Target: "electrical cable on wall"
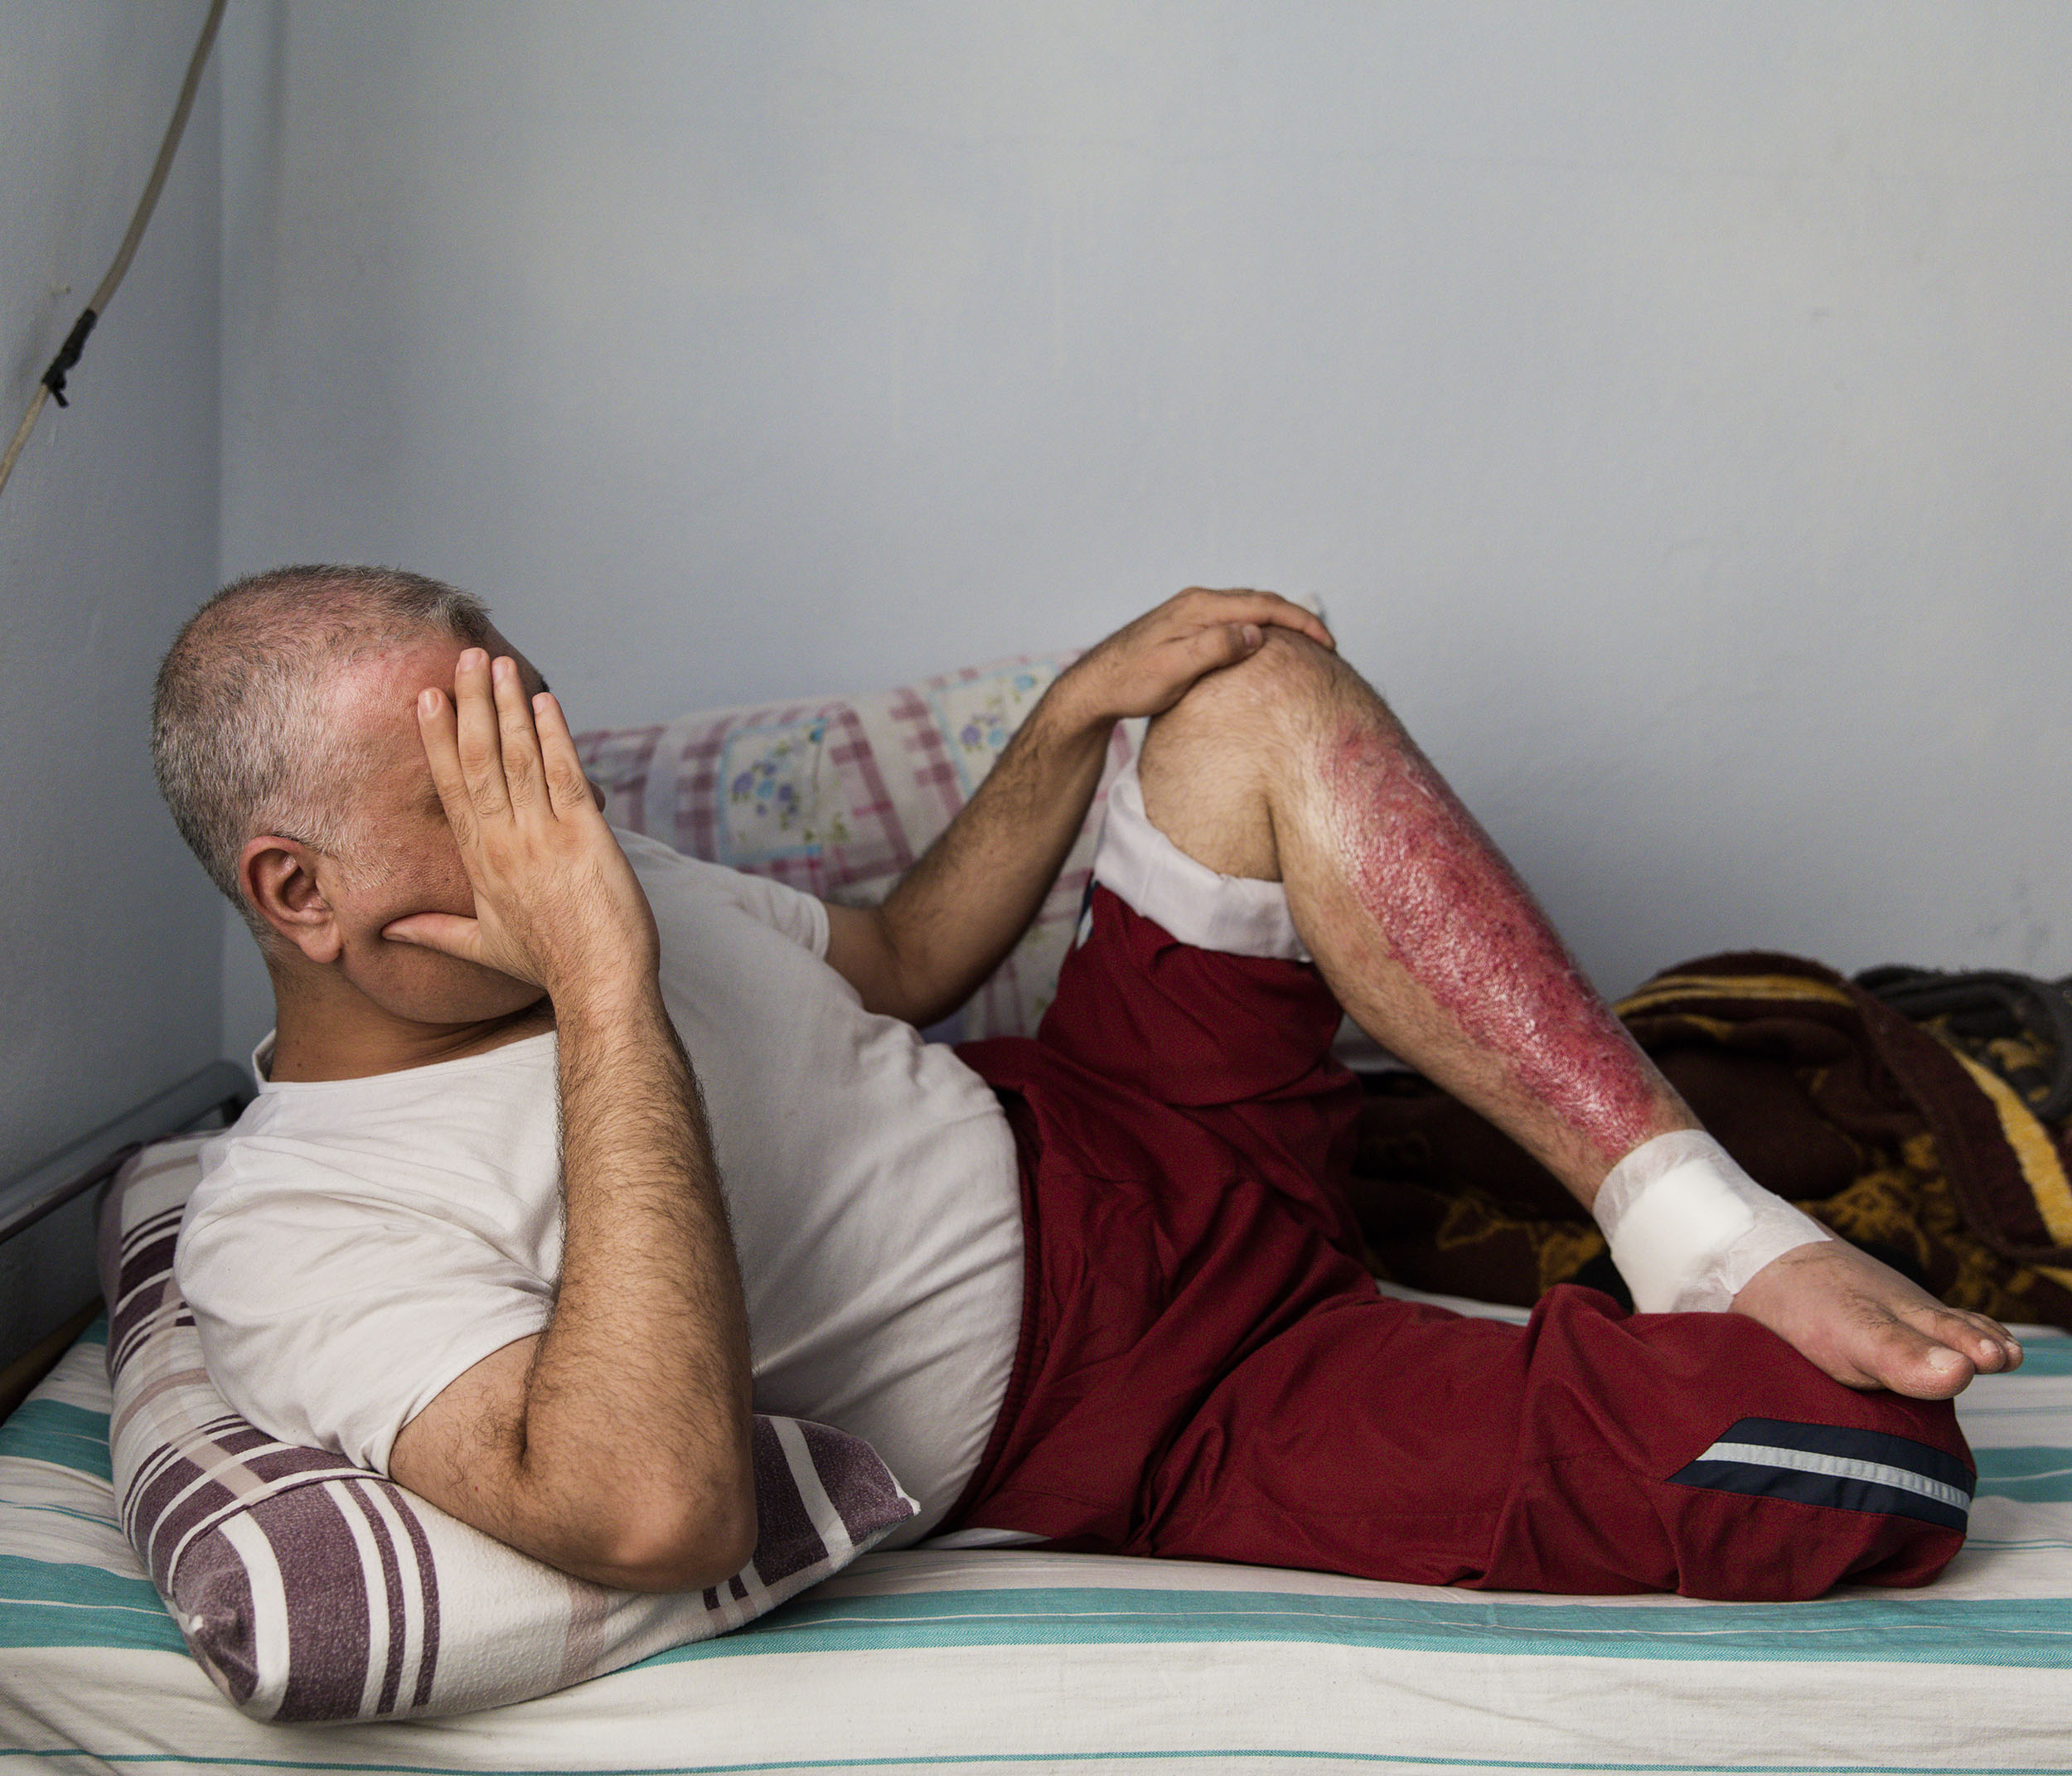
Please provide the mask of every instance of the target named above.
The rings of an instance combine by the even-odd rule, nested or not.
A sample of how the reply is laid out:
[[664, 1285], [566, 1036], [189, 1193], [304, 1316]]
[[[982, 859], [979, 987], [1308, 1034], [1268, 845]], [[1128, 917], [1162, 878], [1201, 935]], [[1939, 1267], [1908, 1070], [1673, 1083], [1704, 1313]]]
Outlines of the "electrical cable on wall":
[[0, 490], [3, 490], [46, 401], [54, 397], [61, 407], [66, 406], [66, 377], [80, 360], [87, 339], [122, 281], [157, 203], [182, 138], [209, 52], [215, 37], [227, 0], [213, 0], [188, 65], [178, 99], [151, 175], [114, 261], [43, 375], [22, 421], [0, 462]]

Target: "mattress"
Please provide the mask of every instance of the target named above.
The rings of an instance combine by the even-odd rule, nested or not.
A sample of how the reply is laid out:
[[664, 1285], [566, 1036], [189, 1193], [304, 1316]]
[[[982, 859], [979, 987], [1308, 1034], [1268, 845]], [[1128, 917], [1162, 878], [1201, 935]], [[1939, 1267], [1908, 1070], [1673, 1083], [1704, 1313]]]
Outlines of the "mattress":
[[2036, 1331], [2022, 1372], [1978, 1381], [1960, 1403], [1981, 1470], [1971, 1541], [1942, 1580], [1922, 1591], [1848, 1590], [1799, 1605], [1725, 1605], [1673, 1599], [1571, 1599], [1452, 1591], [1273, 1570], [994, 1550], [875, 1554], [744, 1632], [667, 1654], [536, 1701], [448, 1720], [319, 1727], [260, 1725], [235, 1713], [202, 1676], [115, 1524], [109, 1475], [103, 1328], [94, 1328], [0, 1433], [0, 1776], [100, 1771], [958, 1772], [1285, 1770], [1360, 1765], [1396, 1771], [1962, 1772], [1972, 1776], [2072, 1768], [2072, 1338]]

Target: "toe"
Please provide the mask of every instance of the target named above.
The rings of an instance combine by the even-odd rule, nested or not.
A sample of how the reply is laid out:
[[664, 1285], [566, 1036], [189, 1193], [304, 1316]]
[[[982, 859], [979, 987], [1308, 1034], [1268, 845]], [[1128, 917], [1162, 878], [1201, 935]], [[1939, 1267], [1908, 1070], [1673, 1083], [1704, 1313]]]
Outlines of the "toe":
[[1893, 1315], [1881, 1326], [1871, 1329], [1857, 1362], [1876, 1385], [1917, 1399], [1942, 1399], [1953, 1396], [1968, 1385], [1981, 1366], [1958, 1344]]
[[1917, 1387], [1893, 1383], [1894, 1391], [1910, 1393], [1920, 1398], [1950, 1398], [1968, 1384], [1978, 1372], [1978, 1365], [1963, 1353], [1947, 1345], [1932, 1343], [1920, 1357], [1914, 1372], [1920, 1383]]
[[1982, 1373], [2000, 1372], [2019, 1366], [2022, 1357], [2021, 1344], [1996, 1321], [1979, 1314], [1944, 1309], [1920, 1316], [1909, 1316], [1918, 1330], [1929, 1338], [1962, 1353]]

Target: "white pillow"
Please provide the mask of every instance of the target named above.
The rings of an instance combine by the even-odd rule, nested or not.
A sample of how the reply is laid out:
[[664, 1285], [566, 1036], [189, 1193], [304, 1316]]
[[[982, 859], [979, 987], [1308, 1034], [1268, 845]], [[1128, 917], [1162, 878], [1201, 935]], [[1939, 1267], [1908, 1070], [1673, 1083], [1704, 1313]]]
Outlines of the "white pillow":
[[841, 1568], [917, 1509], [869, 1444], [828, 1426], [758, 1415], [753, 1451], [760, 1531], [754, 1558], [729, 1585], [699, 1594], [651, 1595], [609, 1590], [568, 1577], [457, 1521], [390, 1481], [326, 1452], [278, 1443], [237, 1415], [206, 1379], [192, 1315], [173, 1281], [173, 1249], [186, 1199], [198, 1180], [200, 1136], [153, 1145], [123, 1167], [101, 1211], [102, 1285], [109, 1304], [114, 1479], [124, 1527], [197, 1660], [238, 1708], [259, 1720], [333, 1720], [452, 1714], [530, 1698], [744, 1624]]

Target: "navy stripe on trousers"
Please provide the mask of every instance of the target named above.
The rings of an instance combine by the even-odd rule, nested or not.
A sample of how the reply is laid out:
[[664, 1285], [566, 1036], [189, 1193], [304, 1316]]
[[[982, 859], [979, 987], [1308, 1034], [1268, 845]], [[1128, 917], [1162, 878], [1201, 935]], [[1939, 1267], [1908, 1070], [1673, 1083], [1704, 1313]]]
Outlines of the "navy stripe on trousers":
[[1962, 1462], [1939, 1449], [1897, 1435], [1847, 1427], [1748, 1417], [1737, 1421], [1697, 1458], [1670, 1477], [1671, 1483], [1795, 1501], [1842, 1509], [1904, 1517], [1962, 1531], [1966, 1528], [1975, 1477]]

